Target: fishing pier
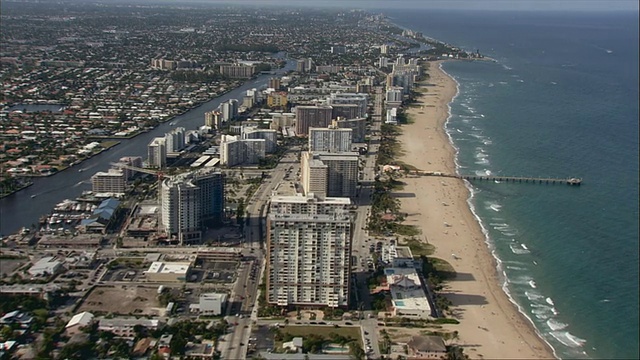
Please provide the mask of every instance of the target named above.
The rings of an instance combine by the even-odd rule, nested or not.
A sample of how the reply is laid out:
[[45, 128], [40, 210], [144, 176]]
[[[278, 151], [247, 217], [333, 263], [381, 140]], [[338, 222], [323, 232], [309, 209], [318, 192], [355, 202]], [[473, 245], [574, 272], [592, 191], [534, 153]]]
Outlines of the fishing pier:
[[565, 184], [573, 186], [579, 186], [582, 182], [582, 178], [549, 178], [527, 177], [502, 176], [484, 175], [459, 175], [447, 174], [439, 172], [419, 171], [420, 170], [414, 172], [416, 175], [454, 178], [463, 179], [471, 181], [486, 181], [520, 183], [556, 184]]

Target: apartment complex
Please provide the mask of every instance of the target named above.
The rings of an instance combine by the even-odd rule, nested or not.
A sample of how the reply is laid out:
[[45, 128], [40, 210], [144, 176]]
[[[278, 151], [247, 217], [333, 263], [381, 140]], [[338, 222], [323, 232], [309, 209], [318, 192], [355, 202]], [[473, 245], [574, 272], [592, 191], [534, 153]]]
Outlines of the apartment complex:
[[207, 112], [204, 114], [205, 118], [204, 124], [206, 126], [216, 130], [220, 129], [220, 128], [222, 124], [221, 112], [217, 111], [210, 111], [212, 112]]
[[295, 110], [296, 118], [296, 135], [304, 137], [308, 136], [309, 128], [314, 127], [326, 128], [330, 125], [333, 115], [333, 108], [330, 106], [297, 106]]
[[357, 143], [361, 143], [365, 142], [366, 130], [366, 118], [345, 118], [337, 117], [332, 123], [332, 125], [338, 128], [343, 129], [352, 129], [352, 142]]
[[[358, 153], [354, 152], [344, 152], [330, 153], [326, 152], [318, 153], [304, 152], [301, 158], [301, 175], [304, 194], [315, 193], [319, 196], [340, 197], [355, 197], [357, 193], [358, 175]], [[326, 183], [324, 192], [322, 188]]]
[[93, 193], [108, 193], [120, 195], [124, 194], [126, 182], [124, 174], [122, 170], [116, 169], [110, 169], [106, 172], [98, 172], [91, 177], [92, 189]]
[[308, 143], [310, 152], [329, 152], [333, 153], [338, 152], [347, 152], [351, 150], [352, 142], [352, 129], [343, 129], [332, 127], [328, 128], [309, 128], [309, 136]]
[[277, 144], [277, 131], [272, 129], [261, 129], [257, 127], [253, 126], [242, 126], [241, 131], [241, 136], [243, 140], [254, 139], [261, 139], [265, 140], [265, 153], [271, 153], [275, 152]]
[[327, 195], [328, 183], [328, 166], [319, 159], [313, 157], [312, 153], [308, 152], [303, 152], [301, 158], [301, 176], [302, 186], [305, 194], [314, 194], [320, 198], [325, 198]]
[[318, 199], [311, 196], [293, 196], [272, 198], [271, 211], [267, 219], [267, 301], [272, 304], [282, 306], [325, 306], [346, 308], [349, 303], [351, 245], [352, 237], [352, 220], [346, 208], [350, 203], [350, 199]]
[[166, 150], [167, 154], [174, 154], [179, 152], [184, 149], [186, 145], [185, 134], [185, 128], [179, 127], [172, 130], [165, 134], [165, 142]]
[[279, 92], [272, 92], [268, 94], [267, 99], [267, 106], [271, 108], [275, 108], [278, 107], [282, 108], [286, 107], [288, 102], [287, 93], [278, 91]]
[[[347, 115], [335, 114], [335, 116], [342, 116], [348, 118], [366, 117], [368, 102], [368, 94], [360, 93], [331, 93], [327, 100], [327, 104], [333, 107], [336, 106]], [[350, 105], [357, 105], [354, 107], [348, 105]]]
[[167, 235], [181, 244], [199, 242], [201, 238], [201, 232], [206, 222], [218, 222], [222, 221], [224, 205], [224, 177], [222, 173], [205, 169], [162, 180], [160, 192], [161, 200], [161, 226]]
[[231, 78], [250, 78], [255, 72], [255, 66], [250, 66], [243, 64], [234, 64], [230, 65], [220, 65], [220, 73], [224, 76]]
[[250, 165], [258, 163], [260, 159], [264, 158], [266, 153], [266, 139], [241, 139], [237, 136], [226, 135], [222, 135], [220, 146], [220, 161], [221, 165], [229, 166], [229, 167], [242, 164]]
[[153, 167], [163, 169], [166, 165], [166, 159], [167, 153], [166, 142], [165, 137], [156, 137], [149, 143], [148, 148], [148, 156], [147, 163], [148, 167]]
[[234, 99], [227, 100], [229, 101], [221, 103], [219, 109], [220, 109], [221, 119], [222, 122], [226, 122], [232, 120], [238, 116], [239, 107], [238, 104], [238, 100]]

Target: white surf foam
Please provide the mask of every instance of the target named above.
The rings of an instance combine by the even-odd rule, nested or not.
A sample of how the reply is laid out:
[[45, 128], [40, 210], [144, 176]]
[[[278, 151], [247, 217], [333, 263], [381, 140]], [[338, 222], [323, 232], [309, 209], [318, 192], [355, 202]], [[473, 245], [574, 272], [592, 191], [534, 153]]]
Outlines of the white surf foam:
[[525, 291], [525, 295], [529, 301], [536, 301], [541, 299], [545, 297], [544, 296], [537, 292], [533, 290], [529, 290]]
[[[496, 267], [501, 277], [502, 289], [507, 296], [509, 300], [528, 321], [535, 327], [535, 324], [529, 314], [513, 297], [510, 292], [508, 285], [508, 279], [502, 267], [502, 261], [497, 255], [494, 244], [484, 223], [478, 215], [473, 202], [475, 195], [481, 191], [474, 188], [469, 181], [464, 180], [464, 183], [469, 192], [469, 196], [467, 199], [467, 203], [471, 211], [479, 225], [484, 236], [485, 243], [496, 261]], [[459, 149], [454, 142], [449, 129], [450, 122], [452, 118], [452, 111], [451, 106], [460, 94], [460, 84], [457, 79], [446, 72], [442, 67], [442, 62], [439, 66], [441, 71], [451, 78], [452, 78], [456, 85], [456, 93], [449, 104], [447, 104], [448, 116], [444, 126], [450, 144], [454, 150], [455, 154], [454, 159], [455, 167], [458, 174], [461, 169], [467, 168], [461, 165], [458, 160], [459, 156]], [[556, 353], [555, 349], [551, 345], [540, 332], [536, 328], [536, 332], [541, 339], [551, 347], [555, 358], [559, 358]], [[507, 85], [507, 82], [499, 82], [503, 85]], [[495, 219], [499, 222], [504, 219]], [[490, 140], [484, 139], [490, 142]]]
[[545, 300], [549, 305], [554, 306], [555, 306], [554, 302], [553, 301], [550, 297], [547, 297]]
[[574, 348], [583, 347], [586, 342], [586, 340], [577, 337], [573, 335], [566, 331], [553, 331], [549, 333], [557, 340], [564, 345], [568, 347]]
[[519, 271], [524, 271], [529, 269], [527, 269], [522, 267], [514, 266], [508, 266], [510, 265], [506, 266], [507, 269]]
[[550, 318], [546, 323], [552, 331], [556, 331], [564, 329], [569, 325], [564, 323], [563, 323], [554, 319], [555, 318]]
[[513, 243], [509, 245], [512, 252], [513, 253], [517, 255], [523, 255], [528, 254], [531, 252], [527, 249], [522, 248], [521, 244]]

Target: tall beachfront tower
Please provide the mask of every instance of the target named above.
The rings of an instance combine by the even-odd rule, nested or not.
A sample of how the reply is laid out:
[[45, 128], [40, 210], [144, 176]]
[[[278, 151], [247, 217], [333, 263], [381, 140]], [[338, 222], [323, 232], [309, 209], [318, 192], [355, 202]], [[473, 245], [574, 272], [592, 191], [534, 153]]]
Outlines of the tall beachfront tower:
[[177, 240], [180, 244], [199, 243], [202, 239], [202, 231], [207, 224], [217, 224], [223, 221], [224, 212], [224, 190], [225, 182], [224, 175], [218, 171], [206, 169], [196, 171], [164, 179], [161, 184], [161, 227], [168, 236]]
[[318, 199], [311, 194], [306, 196], [287, 196], [273, 197], [267, 219], [267, 300], [270, 304], [289, 307], [294, 306], [340, 307], [347, 308], [349, 303], [351, 246], [353, 233], [353, 220], [348, 210], [351, 201], [347, 198], [332, 198]]

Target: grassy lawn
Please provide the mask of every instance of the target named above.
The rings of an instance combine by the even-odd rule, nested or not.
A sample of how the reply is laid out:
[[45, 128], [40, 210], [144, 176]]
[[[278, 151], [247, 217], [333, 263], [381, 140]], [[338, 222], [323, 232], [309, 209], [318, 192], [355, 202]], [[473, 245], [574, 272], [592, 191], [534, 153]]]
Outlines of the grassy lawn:
[[306, 335], [313, 334], [327, 338], [329, 338], [329, 333], [334, 333], [348, 338], [349, 337], [357, 340], [361, 347], [362, 345], [360, 326], [342, 326], [337, 328], [333, 326], [286, 326], [281, 328], [282, 334], [286, 333], [295, 336], [305, 337]]
[[455, 278], [456, 274], [455, 270], [451, 264], [445, 260], [438, 258], [429, 257], [434, 267], [442, 278], [444, 280], [450, 280]]
[[432, 255], [435, 249], [433, 245], [425, 243], [421, 241], [414, 238], [406, 238], [402, 241], [402, 245], [408, 246], [411, 250], [412, 254], [416, 257], [419, 257], [423, 255], [426, 256]]
[[103, 141], [99, 144], [104, 148], [107, 149], [114, 146], [119, 144], [120, 143], [119, 141], [111, 140], [106, 140], [108, 141]]

